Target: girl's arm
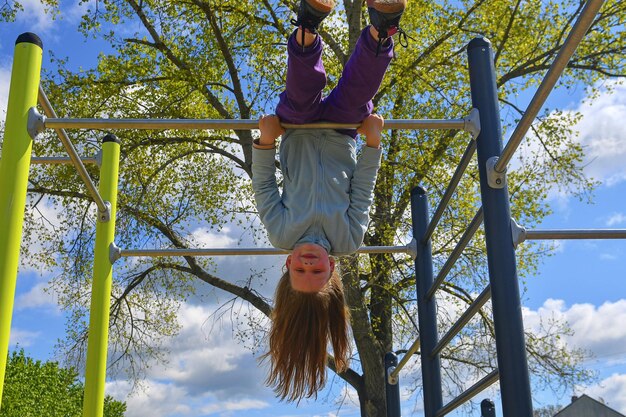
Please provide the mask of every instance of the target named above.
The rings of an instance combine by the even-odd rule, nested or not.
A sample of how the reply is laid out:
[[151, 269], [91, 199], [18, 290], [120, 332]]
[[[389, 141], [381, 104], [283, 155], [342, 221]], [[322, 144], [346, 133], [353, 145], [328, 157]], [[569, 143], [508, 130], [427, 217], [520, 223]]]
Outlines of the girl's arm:
[[360, 245], [368, 225], [370, 208], [373, 202], [373, 194], [382, 153], [380, 146], [382, 131], [384, 124], [384, 119], [378, 115], [369, 115], [362, 123], [357, 132], [365, 135], [366, 146], [362, 149], [352, 178], [350, 192], [350, 206], [348, 210], [348, 214], [350, 221], [350, 227], [354, 241]]
[[382, 131], [384, 126], [384, 119], [382, 116], [375, 114], [370, 114], [367, 118], [363, 120], [360, 126], [357, 130], [357, 133], [365, 135], [366, 146], [373, 148], [380, 148], [380, 144], [382, 135]]
[[255, 140], [253, 147], [252, 180], [252, 185], [255, 196], [256, 205], [261, 219], [266, 228], [271, 241], [273, 235], [280, 234], [283, 223], [284, 208], [276, 180], [275, 143], [276, 138], [285, 131], [280, 125], [280, 120], [275, 116], [264, 116], [259, 121], [259, 126], [261, 130], [261, 135], [260, 139]]
[[276, 139], [285, 132], [280, 123], [280, 119], [275, 115], [264, 116], [259, 119], [259, 128], [261, 132], [260, 138], [254, 141], [253, 146], [258, 149], [270, 149], [274, 148]]

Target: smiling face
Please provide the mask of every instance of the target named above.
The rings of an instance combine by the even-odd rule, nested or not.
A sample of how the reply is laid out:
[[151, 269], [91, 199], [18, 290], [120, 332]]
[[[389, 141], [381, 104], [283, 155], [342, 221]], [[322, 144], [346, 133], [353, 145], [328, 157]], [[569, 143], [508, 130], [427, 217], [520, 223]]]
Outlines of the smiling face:
[[297, 246], [293, 249], [292, 254], [287, 257], [286, 266], [289, 271], [291, 286], [296, 291], [309, 293], [320, 291], [327, 283], [335, 267], [335, 261], [322, 246], [311, 243], [305, 243]]

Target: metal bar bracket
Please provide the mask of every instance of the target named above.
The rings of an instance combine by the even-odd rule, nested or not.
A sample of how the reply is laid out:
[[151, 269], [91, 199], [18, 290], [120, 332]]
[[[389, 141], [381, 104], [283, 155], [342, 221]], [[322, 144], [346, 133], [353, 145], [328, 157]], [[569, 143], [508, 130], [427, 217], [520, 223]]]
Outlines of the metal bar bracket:
[[31, 138], [34, 139], [36, 138], [38, 134], [42, 133], [45, 129], [45, 121], [46, 117], [37, 111], [36, 107], [31, 107], [28, 112], [27, 130]]
[[476, 140], [481, 130], [480, 121], [480, 116], [478, 108], [472, 108], [468, 116], [464, 120], [464, 126], [463, 130], [471, 134], [473, 140]]
[[391, 366], [387, 368], [386, 373], [387, 371], [387, 376], [388, 384], [393, 385], [397, 385], [399, 382], [399, 378], [396, 373], [395, 375], [393, 371], [397, 368], [395, 366]]
[[109, 251], [109, 257], [111, 264], [113, 264], [119, 259], [122, 257], [122, 249], [119, 247], [113, 242], [110, 244]]
[[413, 238], [406, 246], [406, 253], [410, 255], [414, 261], [417, 257], [417, 242], [415, 238]]
[[94, 156], [95, 162], [97, 165], [97, 166], [101, 168], [102, 164], [102, 149], [100, 149]]
[[526, 240], [527, 234], [526, 229], [518, 224], [515, 219], [511, 218], [511, 224], [510, 222], [511, 227], [512, 237], [514, 248], [517, 249], [518, 245], [522, 243]]
[[489, 158], [486, 162], [486, 166], [487, 174], [488, 185], [492, 188], [497, 189], [504, 189], [506, 182], [506, 170], [502, 172], [498, 172], [495, 168], [499, 159], [497, 156], [494, 156]]
[[105, 210], [102, 210], [98, 209], [98, 220], [102, 223], [106, 223], [110, 221], [111, 217], [111, 212], [112, 206], [111, 208], [111, 203], [107, 201], [104, 201], [105, 206]]

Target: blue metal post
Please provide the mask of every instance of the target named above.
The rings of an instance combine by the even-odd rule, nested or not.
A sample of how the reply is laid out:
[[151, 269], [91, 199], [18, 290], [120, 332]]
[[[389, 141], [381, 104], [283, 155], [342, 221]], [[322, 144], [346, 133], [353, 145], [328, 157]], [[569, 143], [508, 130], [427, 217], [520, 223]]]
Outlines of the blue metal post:
[[468, 44], [469, 71], [472, 103], [480, 112], [481, 131], [477, 139], [477, 152], [479, 168], [481, 194], [484, 213], [484, 224], [492, 299], [493, 314], [503, 411], [504, 417], [528, 417], [533, 415], [525, 342], [515, 256], [511, 228], [511, 221], [508, 192], [505, 179], [493, 180], [490, 186], [488, 182], [487, 165], [491, 157], [499, 157], [502, 151], [502, 138], [494, 63], [490, 40], [484, 38], [475, 38]]
[[495, 405], [492, 401], [488, 399], [484, 399], [481, 403], [481, 417], [496, 417], [495, 410]]
[[425, 417], [435, 417], [442, 405], [441, 365], [439, 354], [432, 355], [438, 342], [436, 298], [434, 296], [429, 299], [428, 292], [434, 281], [433, 275], [431, 243], [430, 239], [423, 241], [428, 225], [428, 200], [425, 190], [420, 187], [415, 187], [411, 192], [411, 209], [413, 236], [417, 243], [417, 255], [415, 262], [416, 285], [418, 304], [418, 316], [420, 332], [422, 375], [423, 380], [424, 408]]
[[401, 417], [401, 409], [400, 398], [399, 381], [397, 377], [394, 383], [390, 382], [389, 374], [398, 364], [397, 356], [392, 352], [387, 352], [384, 357], [385, 381], [386, 399], [387, 413], [387, 417]]

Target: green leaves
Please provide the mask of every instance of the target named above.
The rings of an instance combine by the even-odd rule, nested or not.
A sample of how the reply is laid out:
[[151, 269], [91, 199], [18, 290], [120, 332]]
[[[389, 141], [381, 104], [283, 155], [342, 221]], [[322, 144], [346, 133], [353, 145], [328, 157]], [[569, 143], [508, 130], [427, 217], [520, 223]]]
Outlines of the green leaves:
[[[230, 0], [155, 1], [105, 0], [86, 12], [81, 28], [86, 35], [106, 38], [116, 52], [101, 56], [96, 67], [75, 72], [67, 69], [68, 61], [53, 58], [57, 69], [44, 75], [44, 87], [61, 116], [145, 118], [254, 118], [272, 112], [284, 85], [287, 40], [295, 3], [284, 1], [241, 2]], [[401, 25], [414, 39], [406, 50], [396, 45], [396, 56], [375, 99], [376, 111], [389, 119], [445, 119], [466, 117], [471, 107], [465, 47], [474, 36], [486, 35], [493, 43], [504, 132], [510, 132], [564, 41], [569, 27], [580, 13], [582, 3], [576, 0], [550, 1], [446, 0], [434, 2], [410, 1]], [[253, 131], [156, 131], [132, 130], [115, 132], [122, 140], [117, 241], [125, 247], [193, 247], [193, 231], [202, 226], [217, 231], [235, 221], [247, 221], [254, 235], [263, 231], [251, 225], [255, 214], [249, 182]], [[216, 276], [210, 259], [141, 259], [115, 264], [111, 342], [115, 358], [132, 360], [136, 375], [153, 360], [165, 358], [159, 339], [177, 333], [176, 309], [201, 282], [242, 297], [266, 313], [270, 304], [246, 289], [229, 283], [243, 281], [242, 277]], [[80, 365], [85, 337], [94, 223], [93, 206], [71, 167], [38, 167], [32, 172], [32, 191], [46, 196], [46, 204], [56, 207], [60, 218], [53, 228], [38, 229], [40, 220], [33, 217], [27, 224], [26, 241], [45, 241], [62, 255], [34, 257], [32, 262], [63, 268], [53, 284], [70, 316], [68, 339], [61, 347]], [[383, 163], [377, 184], [371, 226], [366, 237], [367, 245], [393, 245], [410, 239], [409, 192], [419, 183], [428, 190], [433, 209], [444, 191], [470, 139], [467, 135], [448, 131], [397, 131], [385, 135]], [[553, 189], [586, 198], [595, 183], [582, 174], [582, 150], [571, 127], [580, 117], [548, 107], [524, 141], [517, 164], [508, 174], [513, 216], [526, 226], [536, 225], [551, 210], [544, 198]], [[360, 257], [360, 269], [344, 269], [353, 310], [353, 326], [369, 336], [356, 344], [363, 362], [364, 379], [376, 374], [377, 349], [388, 350], [411, 343], [417, 333], [415, 326], [414, 274], [408, 258]], [[624, 74], [626, 2], [610, 0], [605, 5], [556, 88], [597, 88], [597, 81]], [[330, 87], [334, 86], [368, 16], [364, 6], [358, 2], [344, 2], [321, 27], [320, 35], [326, 44], [324, 59]], [[472, 162], [432, 239], [436, 267], [443, 264], [479, 206], [477, 166]], [[486, 285], [487, 275], [483, 237], [480, 230], [448, 277], [444, 288], [451, 305], [464, 306]], [[479, 371], [489, 362], [475, 352], [491, 343], [491, 320], [486, 313], [447, 354], [450, 365]], [[529, 353], [537, 362], [535, 370], [552, 382], [574, 384], [581, 378], [579, 356], [569, 356], [567, 346], [549, 354], [559, 360], [546, 365], [545, 345], [530, 337]], [[525, 245], [518, 250], [520, 276], [534, 273], [544, 252], [539, 246]], [[82, 155], [94, 155], [103, 132], [77, 131], [71, 137]], [[52, 134], [35, 143], [35, 155], [62, 154], [57, 140]], [[92, 177], [98, 180], [98, 169], [91, 168]], [[375, 395], [373, 387], [359, 395]], [[553, 335], [562, 330], [557, 326], [549, 328]], [[442, 323], [455, 320], [452, 313]]]
[[[20, 349], [9, 354], [6, 371], [0, 417], [37, 417], [41, 416], [58, 417], [80, 417], [82, 413], [82, 405], [84, 388], [75, 370], [62, 368], [55, 362], [46, 362], [36, 361], [25, 354], [24, 350]], [[104, 417], [123, 417], [126, 407], [124, 402], [117, 401], [108, 395], [105, 399], [104, 412]]]

